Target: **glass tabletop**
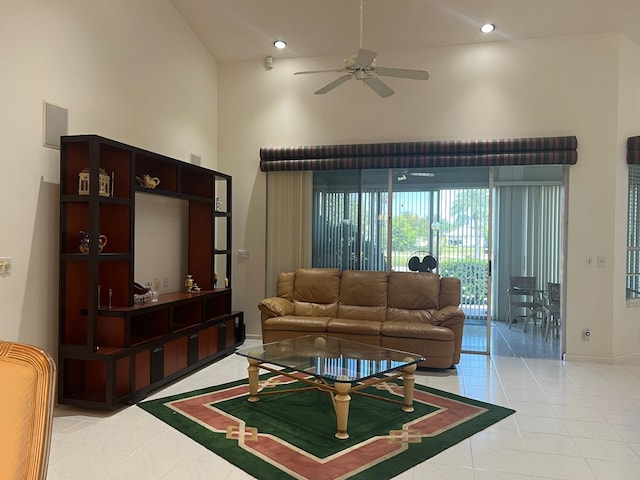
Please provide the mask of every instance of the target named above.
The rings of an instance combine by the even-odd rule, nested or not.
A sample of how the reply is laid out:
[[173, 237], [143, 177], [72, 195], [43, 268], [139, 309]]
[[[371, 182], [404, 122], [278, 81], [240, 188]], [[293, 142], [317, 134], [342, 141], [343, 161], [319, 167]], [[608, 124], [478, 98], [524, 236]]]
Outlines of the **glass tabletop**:
[[426, 359], [417, 354], [349, 341], [337, 338], [318, 335], [310, 335], [297, 338], [270, 343], [259, 346], [245, 347], [237, 350], [236, 354], [266, 363], [303, 372], [328, 380], [342, 382], [356, 382], [408, 366]]

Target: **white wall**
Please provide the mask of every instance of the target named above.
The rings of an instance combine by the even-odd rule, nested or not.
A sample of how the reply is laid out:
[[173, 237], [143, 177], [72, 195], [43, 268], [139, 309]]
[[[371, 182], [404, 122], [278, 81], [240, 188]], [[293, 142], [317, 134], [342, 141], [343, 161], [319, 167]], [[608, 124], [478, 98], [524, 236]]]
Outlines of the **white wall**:
[[617, 143], [618, 151], [616, 167], [616, 193], [614, 198], [616, 206], [615, 223], [619, 227], [615, 229], [614, 246], [616, 254], [613, 259], [614, 275], [613, 281], [614, 311], [612, 318], [613, 322], [613, 343], [612, 348], [615, 356], [622, 357], [638, 353], [638, 340], [640, 336], [640, 304], [628, 307], [624, 301], [626, 262], [626, 251], [627, 239], [626, 235], [627, 211], [628, 169], [626, 162], [627, 144], [628, 137], [640, 135], [640, 47], [622, 36], [620, 45], [619, 110], [618, 116], [619, 120], [618, 137]]
[[0, 338], [35, 344], [57, 354], [58, 288], [59, 151], [42, 146], [42, 105], [44, 100], [69, 109], [69, 134], [93, 133], [187, 161], [191, 152], [202, 156], [203, 166], [217, 168], [217, 65], [168, 0], [0, 0], [0, 58], [3, 64], [0, 79], [0, 114], [2, 182], [0, 193], [2, 216], [0, 223], [0, 256], [13, 256], [13, 274], [0, 279]]
[[[245, 310], [249, 334], [260, 333], [257, 305], [264, 293], [266, 174], [259, 172], [259, 147], [372, 142], [502, 138], [567, 135], [576, 135], [579, 143], [579, 163], [570, 169], [567, 279], [567, 351], [570, 356], [607, 360], [640, 352], [639, 326], [628, 321], [622, 325], [632, 329], [632, 335], [613, 326], [612, 313], [631, 318], [620, 310], [625, 294], [611, 287], [620, 275], [620, 259], [613, 248], [621, 248], [619, 237], [622, 217], [619, 189], [624, 176], [618, 113], [621, 95], [633, 102], [625, 122], [628, 128], [640, 110], [640, 101], [630, 93], [640, 76], [632, 59], [638, 56], [639, 48], [615, 34], [606, 34], [452, 47], [410, 52], [380, 53], [376, 62], [383, 66], [427, 69], [432, 77], [427, 83], [392, 78], [387, 81], [398, 93], [384, 100], [358, 82], [350, 81], [324, 97], [311, 93], [336, 77], [331, 74], [292, 76], [296, 70], [339, 68], [341, 58], [276, 59], [274, 69], [266, 72], [260, 61], [219, 65], [219, 149], [220, 169], [234, 176], [234, 249], [249, 249], [250, 261], [234, 264], [234, 305]], [[606, 268], [585, 267], [585, 255], [608, 257]], [[590, 342], [582, 341], [581, 328], [590, 327], [593, 333]], [[622, 86], [620, 74], [626, 77]]]

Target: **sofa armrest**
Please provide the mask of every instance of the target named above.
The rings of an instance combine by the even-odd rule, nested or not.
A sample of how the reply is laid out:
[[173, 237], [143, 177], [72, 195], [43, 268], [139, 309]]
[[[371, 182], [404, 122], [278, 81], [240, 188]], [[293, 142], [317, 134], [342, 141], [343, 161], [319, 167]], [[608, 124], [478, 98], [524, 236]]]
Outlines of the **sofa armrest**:
[[447, 327], [456, 324], [463, 322], [465, 318], [464, 312], [457, 306], [447, 306], [439, 310], [434, 313], [431, 318], [431, 322], [435, 325]]
[[450, 305], [439, 310], [432, 315], [431, 322], [437, 325], [451, 329], [455, 335], [453, 358], [452, 364], [456, 366], [460, 361], [465, 315], [464, 311], [458, 306]]
[[294, 310], [294, 303], [282, 297], [271, 297], [263, 300], [257, 305], [262, 314], [263, 319], [275, 317], [280, 317], [293, 314]]

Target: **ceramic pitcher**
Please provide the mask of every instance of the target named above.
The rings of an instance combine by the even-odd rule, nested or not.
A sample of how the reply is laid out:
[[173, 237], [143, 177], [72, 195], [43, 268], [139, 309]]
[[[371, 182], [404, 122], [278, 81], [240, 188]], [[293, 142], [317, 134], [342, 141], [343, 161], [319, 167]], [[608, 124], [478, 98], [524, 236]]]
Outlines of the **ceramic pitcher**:
[[[79, 250], [83, 253], [88, 253], [89, 251], [90, 237], [88, 232], [84, 231], [80, 231], [80, 237]], [[99, 234], [99, 238], [98, 251], [101, 252], [106, 245], [108, 240], [106, 235]]]

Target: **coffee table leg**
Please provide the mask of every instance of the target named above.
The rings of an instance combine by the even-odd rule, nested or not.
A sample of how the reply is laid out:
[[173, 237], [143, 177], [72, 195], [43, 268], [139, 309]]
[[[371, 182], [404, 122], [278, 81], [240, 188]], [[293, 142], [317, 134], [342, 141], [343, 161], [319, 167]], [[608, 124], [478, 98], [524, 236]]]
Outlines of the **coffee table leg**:
[[248, 402], [255, 402], [259, 401], [258, 391], [259, 381], [259, 367], [260, 361], [250, 358], [248, 359], [249, 363], [248, 372], [250, 390], [250, 394], [248, 398]]
[[348, 418], [350, 399], [349, 392], [351, 388], [351, 383], [336, 382], [334, 387], [337, 393], [335, 397], [335, 406], [337, 422], [337, 430], [335, 437], [339, 439], [345, 439], [349, 438], [347, 431]]
[[413, 364], [402, 368], [403, 375], [404, 403], [402, 410], [406, 412], [413, 412], [414, 410], [412, 405], [413, 401], [415, 378], [414, 373], [417, 368], [417, 364]]

